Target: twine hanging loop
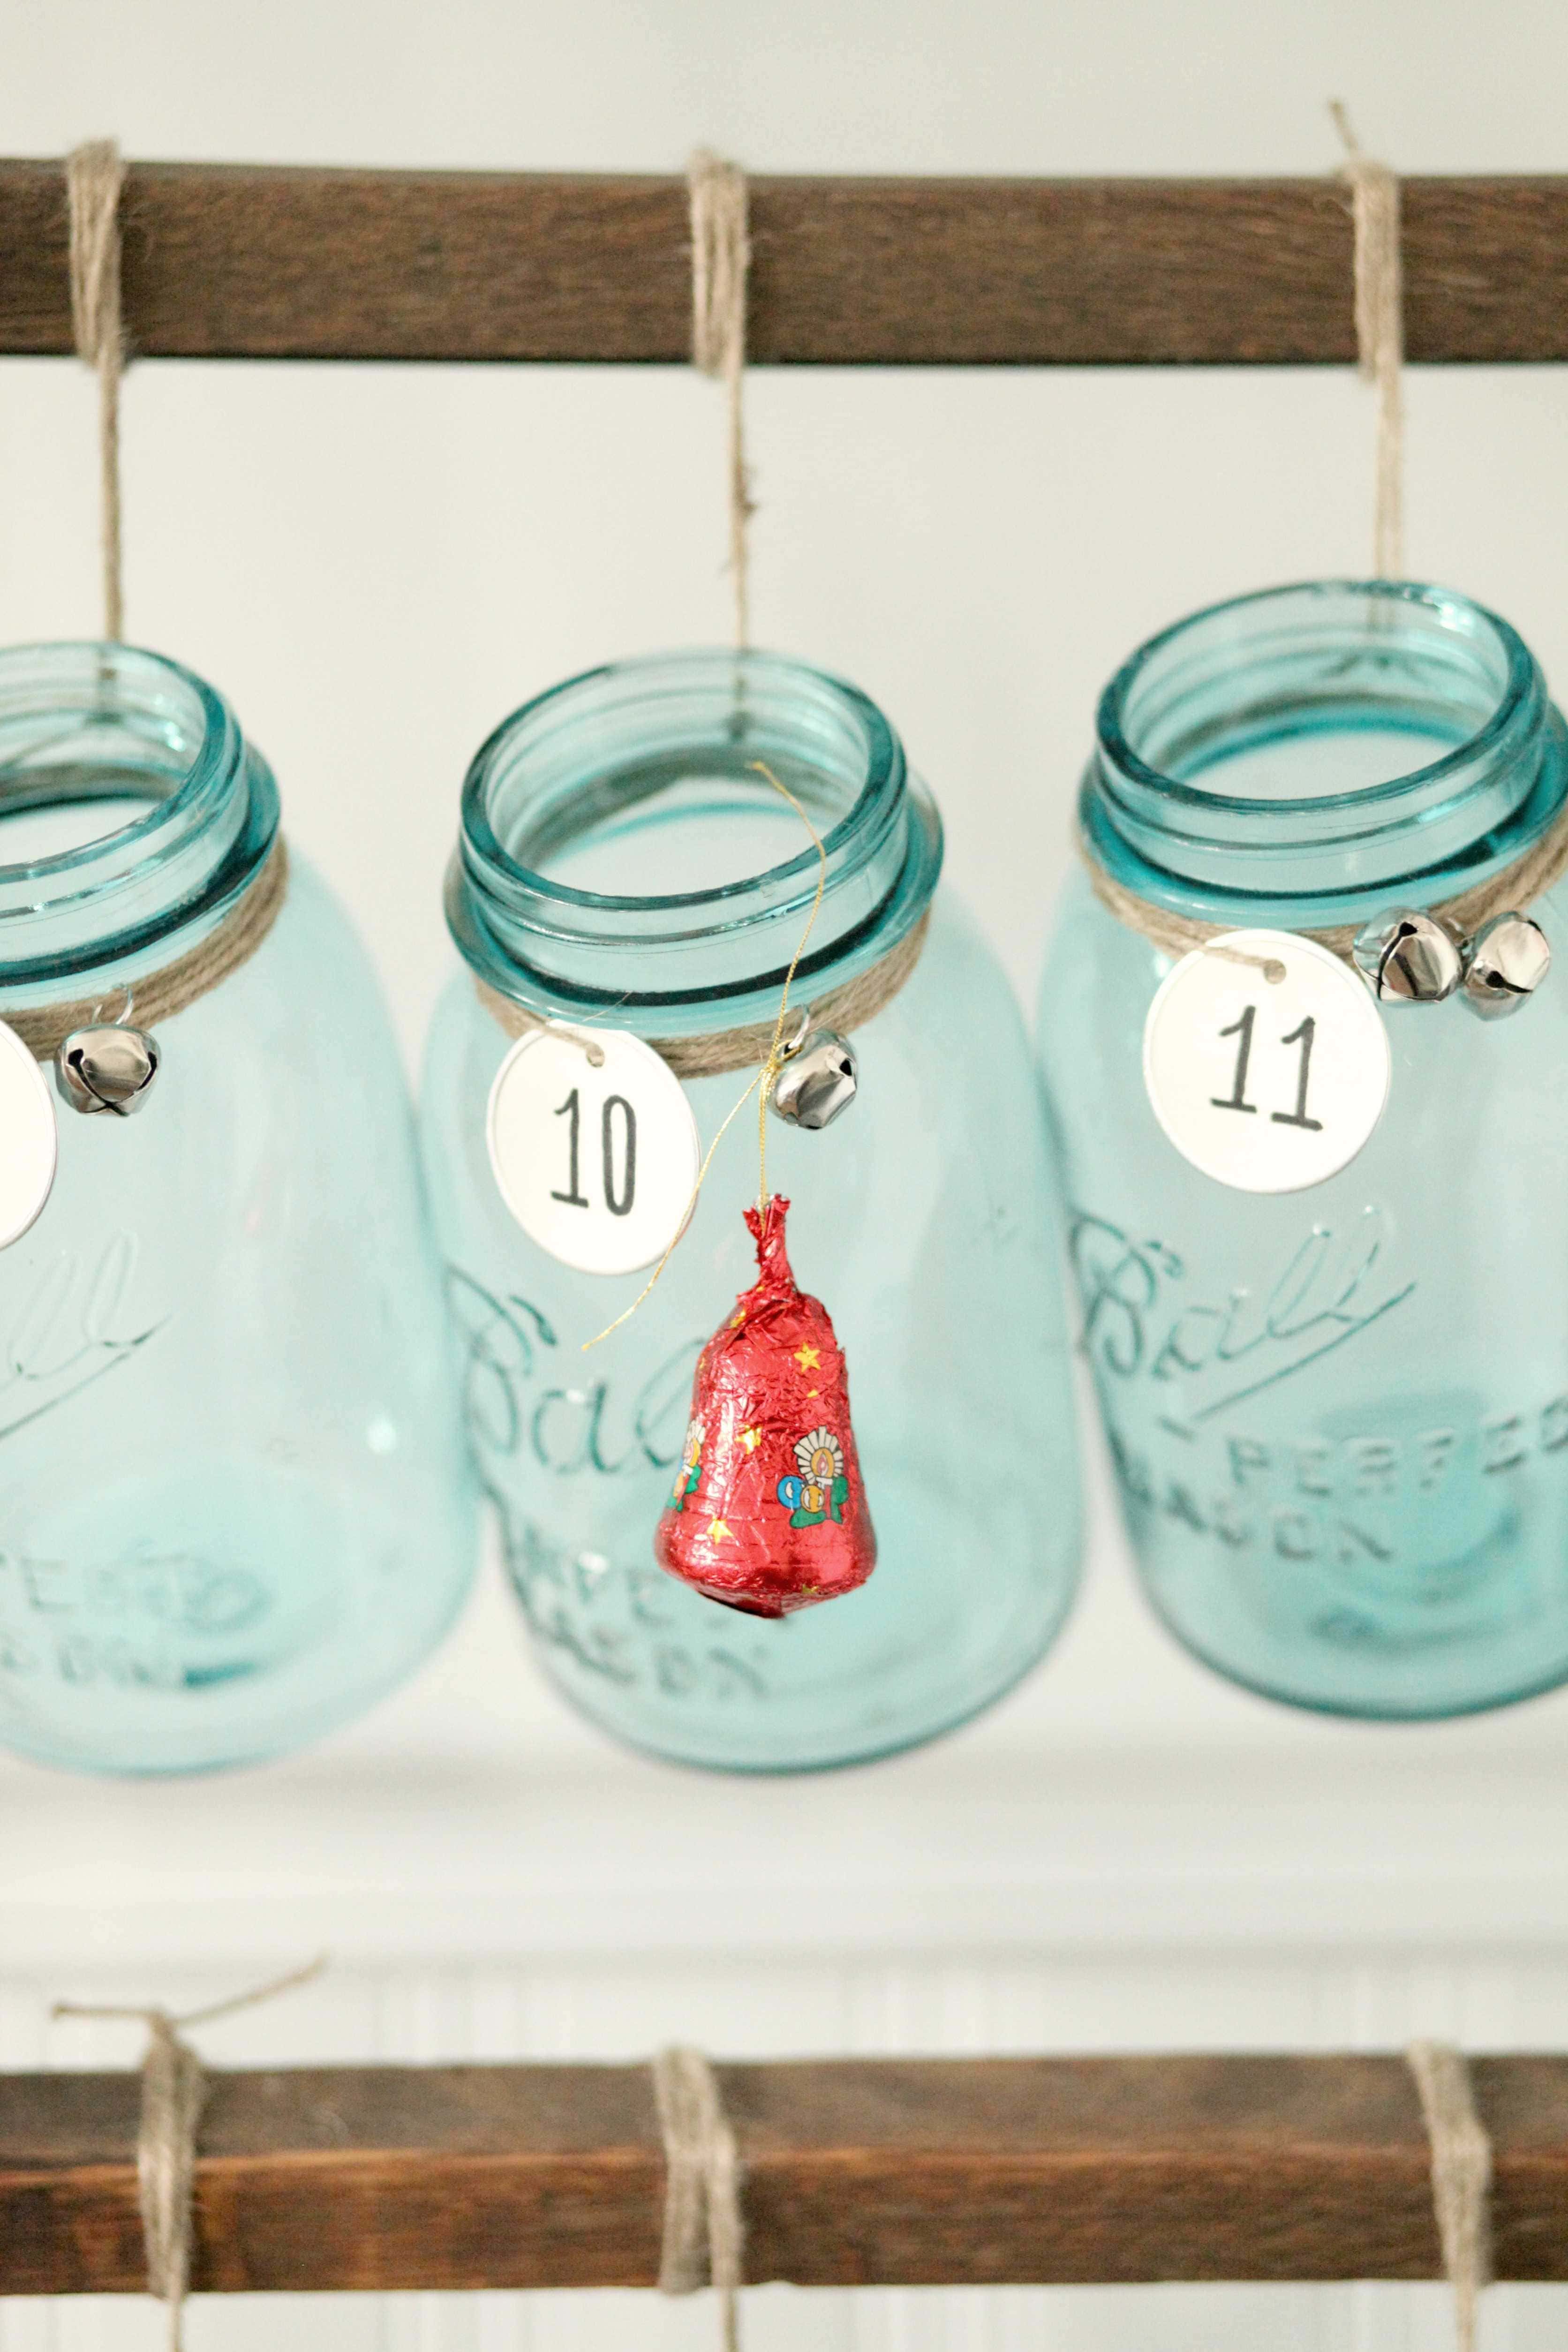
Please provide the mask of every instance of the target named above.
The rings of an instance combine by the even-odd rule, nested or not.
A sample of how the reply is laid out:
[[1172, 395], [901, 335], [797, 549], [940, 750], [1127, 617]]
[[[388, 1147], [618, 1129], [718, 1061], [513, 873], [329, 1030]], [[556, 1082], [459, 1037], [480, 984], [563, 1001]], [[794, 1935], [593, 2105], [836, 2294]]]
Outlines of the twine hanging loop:
[[734, 2134], [725, 2116], [718, 2079], [708, 2057], [694, 2048], [675, 2046], [662, 2050], [652, 2062], [654, 2086], [666, 2157], [667, 2175], [659, 2287], [666, 2294], [688, 2294], [710, 2283], [718, 2294], [721, 2352], [739, 2352], [738, 2294], [742, 2282], [744, 2231], [740, 2203], [740, 2167]]
[[139, 2200], [143, 2231], [149, 2292], [166, 2305], [170, 2352], [181, 2352], [181, 2313], [189, 2284], [196, 2137], [208, 2090], [199, 2056], [180, 2036], [174, 2019], [160, 2008], [145, 2012], [150, 2037], [142, 2069], [142, 2116], [138, 2142]]
[[194, 2230], [194, 2193], [199, 2126], [209, 2087], [198, 2053], [183, 2039], [183, 2028], [220, 2019], [270, 2000], [317, 1977], [326, 1964], [324, 1954], [306, 1966], [226, 2000], [176, 2016], [159, 2006], [135, 2007], [56, 2002], [50, 2014], [57, 2018], [141, 2021], [149, 2030], [142, 2069], [142, 2092], [137, 2148], [138, 2187], [149, 2293], [165, 2306], [167, 2352], [183, 2352], [183, 2309], [189, 2287]]
[[1430, 2147], [1434, 2209], [1446, 2273], [1454, 2291], [1458, 2352], [1475, 2352], [1479, 2294], [1491, 2276], [1490, 2196], [1492, 2175], [1492, 2145], [1476, 2109], [1469, 2069], [1462, 2053], [1448, 2044], [1418, 2040], [1405, 2053], [1418, 2091]]
[[750, 247], [748, 186], [742, 168], [704, 149], [692, 155], [688, 169], [692, 252], [692, 361], [698, 371], [724, 383], [727, 398], [728, 438], [729, 564], [733, 587], [735, 644], [743, 650], [750, 639], [748, 524], [754, 510], [744, 452], [743, 396]]
[[120, 204], [126, 173], [116, 143], [101, 139], [79, 146], [67, 160], [70, 281], [73, 329], [79, 357], [98, 374], [100, 413], [100, 524], [104, 636], [113, 643], [123, 637], [123, 612], [119, 413], [121, 379], [127, 360], [121, 310]]
[[1404, 575], [1404, 436], [1403, 385], [1404, 341], [1400, 184], [1388, 165], [1363, 154], [1342, 102], [1331, 101], [1331, 111], [1346, 148], [1347, 160], [1339, 174], [1352, 191], [1354, 245], [1355, 317], [1360, 373], [1375, 389], [1377, 405], [1373, 541], [1374, 573], [1379, 578], [1398, 578]]

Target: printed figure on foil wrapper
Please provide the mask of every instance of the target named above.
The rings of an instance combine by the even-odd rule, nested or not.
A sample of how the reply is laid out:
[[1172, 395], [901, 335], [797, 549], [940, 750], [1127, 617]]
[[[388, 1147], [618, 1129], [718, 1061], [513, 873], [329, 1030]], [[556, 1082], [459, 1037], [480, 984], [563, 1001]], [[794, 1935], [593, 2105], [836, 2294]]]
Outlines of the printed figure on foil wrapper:
[[825, 1307], [797, 1288], [784, 1247], [785, 1199], [776, 1195], [744, 1215], [758, 1249], [759, 1278], [702, 1351], [695, 1377], [692, 1428], [701, 1432], [700, 1459], [693, 1464], [689, 1436], [682, 1463], [689, 1465], [658, 1525], [655, 1549], [660, 1566], [710, 1598], [752, 1614], [775, 1618], [852, 1591], [871, 1576], [877, 1544], [854, 1447], [845, 1363]]
[[701, 1475], [701, 1452], [705, 1433], [701, 1420], [693, 1416], [688, 1425], [669, 1507], [676, 1512], [683, 1511], [687, 1498], [696, 1493]]
[[[467, 776], [447, 911], [462, 961], [437, 1017], [426, 1060], [424, 1134], [432, 1206], [447, 1264], [467, 1429], [500, 1528], [506, 1570], [544, 1671], [585, 1717], [640, 1749], [725, 1771], [818, 1770], [902, 1749], [973, 1716], [1035, 1664], [1062, 1622], [1078, 1575], [1078, 1480], [1055, 1201], [1041, 1108], [1012, 991], [975, 923], [939, 889], [942, 820], [886, 715], [847, 682], [784, 657], [717, 648], [606, 665], [540, 695], [491, 734]], [[662, 1160], [637, 1087], [574, 1050], [536, 1105], [533, 1191], [561, 1226], [594, 1230], [606, 1246], [561, 1258], [516, 1220], [484, 1141], [499, 1073], [522, 1025], [654, 1043], [701, 1148]], [[766, 1397], [740, 1381], [734, 1350], [760, 1354], [769, 1323], [742, 1208], [772, 1192], [760, 1166], [764, 1131], [801, 1275], [833, 1313], [816, 1319], [794, 1290]], [[793, 1528], [780, 1482], [814, 1484], [794, 1449], [819, 1429], [838, 1440], [847, 1492], [818, 1523]], [[675, 1207], [655, 1249], [604, 1265], [662, 1167]], [[854, 1445], [842, 1386], [841, 1352], [853, 1360]]]
[[818, 1427], [798, 1441], [794, 1450], [800, 1475], [780, 1480], [777, 1499], [792, 1513], [790, 1523], [795, 1528], [819, 1525], [827, 1517], [840, 1524], [849, 1492], [842, 1448], [837, 1436], [826, 1427]]

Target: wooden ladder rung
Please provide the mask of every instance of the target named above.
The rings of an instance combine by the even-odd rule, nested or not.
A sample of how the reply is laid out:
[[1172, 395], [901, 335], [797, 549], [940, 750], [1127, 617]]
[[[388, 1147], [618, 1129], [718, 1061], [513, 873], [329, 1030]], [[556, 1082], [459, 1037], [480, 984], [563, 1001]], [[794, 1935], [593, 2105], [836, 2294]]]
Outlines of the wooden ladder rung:
[[[756, 363], [956, 365], [1345, 363], [1354, 359], [1351, 226], [1346, 189], [1330, 174], [1308, 180], [762, 177], [752, 180], [749, 353]], [[689, 355], [691, 300], [687, 191], [679, 176], [449, 173], [133, 163], [122, 194], [124, 311], [132, 351], [148, 357], [679, 362]], [[1568, 177], [1413, 177], [1402, 185], [1406, 346], [1414, 362], [1537, 362], [1568, 359]], [[64, 166], [53, 160], [0, 162], [0, 352], [67, 353], [71, 344]]]
[[[1432, 2278], [1440, 2273], [1425, 2131], [1411, 2076], [1399, 2057], [1361, 2054], [856, 2060], [722, 2064], [718, 2071], [743, 2161], [747, 2277], [812, 2285]], [[644, 2066], [564, 2064], [336, 2068], [214, 2074], [199, 2140], [193, 2287], [198, 2292], [648, 2286], [658, 2278], [664, 2168], [649, 2074]], [[0, 2077], [0, 2285], [6, 2294], [131, 2293], [145, 2284], [134, 2153], [140, 2091], [136, 2074], [58, 2072]], [[1568, 2280], [1568, 2056], [1510, 2056], [1473, 2061], [1477, 2105], [1494, 2141], [1494, 2269], [1500, 2279]]]

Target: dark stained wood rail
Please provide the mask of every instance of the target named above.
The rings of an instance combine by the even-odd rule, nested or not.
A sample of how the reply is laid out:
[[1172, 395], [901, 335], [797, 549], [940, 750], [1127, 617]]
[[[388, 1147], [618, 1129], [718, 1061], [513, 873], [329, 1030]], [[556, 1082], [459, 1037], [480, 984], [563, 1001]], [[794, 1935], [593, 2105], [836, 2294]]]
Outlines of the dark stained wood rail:
[[[750, 353], [756, 362], [933, 364], [1345, 363], [1354, 357], [1351, 230], [1345, 189], [1329, 174], [1315, 180], [1030, 180], [760, 177], [753, 181]], [[690, 293], [686, 186], [677, 176], [500, 174], [139, 163], [131, 168], [123, 201], [125, 311], [132, 347], [144, 356], [679, 362], [689, 353]], [[1522, 362], [1568, 359], [1568, 177], [1412, 178], [1403, 184], [1407, 354], [1415, 362]], [[63, 165], [54, 160], [0, 163], [0, 352], [60, 354], [71, 350]]]
[[[1404, 2061], [1390, 2055], [846, 2061], [723, 2065], [720, 2074], [743, 2158], [748, 2277], [819, 2284], [1419, 2279], [1440, 2273], [1421, 2112]], [[216, 2074], [200, 2138], [194, 2286], [205, 2291], [650, 2285], [657, 2278], [663, 2165], [647, 2071], [626, 2066], [533, 2065]], [[56, 2073], [0, 2078], [0, 2293], [135, 2292], [144, 2284], [134, 2158], [138, 2076]], [[1507, 2056], [1475, 2061], [1478, 2105], [1495, 2142], [1495, 2268], [1501, 2278], [1568, 2281], [1568, 2056]]]

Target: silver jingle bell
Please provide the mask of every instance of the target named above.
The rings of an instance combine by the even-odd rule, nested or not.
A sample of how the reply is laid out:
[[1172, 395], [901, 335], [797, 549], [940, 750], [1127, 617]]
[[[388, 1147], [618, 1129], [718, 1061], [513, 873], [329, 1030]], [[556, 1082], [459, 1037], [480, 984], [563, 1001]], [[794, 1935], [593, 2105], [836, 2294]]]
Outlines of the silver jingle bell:
[[124, 1118], [141, 1109], [158, 1073], [162, 1055], [153, 1038], [141, 1030], [121, 1024], [91, 1026], [73, 1032], [63, 1040], [54, 1058], [57, 1085], [61, 1097], [77, 1111], [89, 1115], [108, 1112]]
[[785, 1058], [771, 1094], [771, 1108], [784, 1122], [814, 1132], [825, 1129], [854, 1100], [858, 1087], [858, 1061], [850, 1044], [837, 1033], [825, 1029], [812, 1030], [803, 1014], [793, 1042], [784, 1042]]
[[1465, 996], [1471, 1009], [1485, 1020], [1507, 1017], [1519, 1010], [1547, 976], [1552, 953], [1543, 931], [1535, 921], [1516, 912], [1504, 912], [1486, 922], [1472, 942], [1464, 979]]
[[1443, 1001], [1454, 992], [1465, 977], [1465, 951], [1459, 940], [1442, 919], [1425, 911], [1398, 908], [1368, 923], [1353, 941], [1352, 957], [1381, 1003], [1430, 1003]]

